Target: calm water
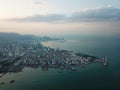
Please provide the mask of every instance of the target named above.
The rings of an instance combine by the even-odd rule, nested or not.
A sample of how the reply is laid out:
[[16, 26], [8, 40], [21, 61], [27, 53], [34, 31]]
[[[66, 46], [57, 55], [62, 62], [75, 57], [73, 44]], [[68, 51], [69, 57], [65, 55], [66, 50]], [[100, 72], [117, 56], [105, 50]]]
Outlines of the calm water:
[[[119, 36], [107, 37], [89, 37], [85, 38], [79, 37], [76, 36], [76, 37], [65, 38], [68, 39], [64, 42], [44, 42], [43, 45], [48, 46], [55, 48], [59, 48], [68, 50], [73, 51], [78, 51], [92, 55], [94, 55], [102, 57], [108, 57], [109, 66], [105, 67], [103, 65], [99, 64], [93, 64], [89, 65], [82, 69], [78, 72], [74, 72], [70, 73], [70, 74], [65, 71], [56, 70], [52, 69], [47, 71], [43, 71], [40, 69], [25, 68], [23, 71], [23, 72], [12, 74], [6, 74], [4, 77], [0, 78], [0, 82], [5, 82], [5, 84], [4, 85], [0, 85], [0, 90], [74, 90], [72, 89], [81, 90], [88, 90], [99, 89], [97, 90], [106, 89], [112, 90], [116, 89], [120, 89], [120, 64], [119, 66], [120, 60], [120, 40]], [[16, 80], [15, 83], [11, 84], [9, 82], [10, 80], [14, 80], [12, 79]]]

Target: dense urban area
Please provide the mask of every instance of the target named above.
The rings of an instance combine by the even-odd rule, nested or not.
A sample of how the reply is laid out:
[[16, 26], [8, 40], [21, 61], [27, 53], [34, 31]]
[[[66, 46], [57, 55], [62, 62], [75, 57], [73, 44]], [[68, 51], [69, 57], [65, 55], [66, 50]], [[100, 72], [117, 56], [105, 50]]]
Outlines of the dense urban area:
[[[67, 70], [69, 72], [74, 71], [78, 71], [80, 67], [81, 68], [82, 68], [86, 65], [92, 63], [103, 63], [101, 64], [106, 65], [106, 58], [100, 58], [95, 56], [91, 56], [89, 55], [83, 54], [79, 52], [76, 53], [76, 52], [64, 50], [58, 49], [60, 48], [55, 49], [48, 47], [43, 46], [41, 43], [41, 41], [46, 41], [46, 37], [43, 37], [39, 39], [27, 39], [29, 38], [21, 40], [20, 38], [17, 40], [11, 41], [11, 44], [10, 42], [6, 45], [1, 46], [0, 49], [0, 72], [1, 76], [0, 77], [4, 76], [6, 73], [11, 72], [20, 72], [22, 71], [24, 67], [41, 68], [41, 69], [46, 71], [51, 68], [63, 70]], [[23, 37], [22, 34], [21, 37]], [[4, 40], [3, 41], [6, 43]], [[12, 36], [14, 36], [13, 34]]]

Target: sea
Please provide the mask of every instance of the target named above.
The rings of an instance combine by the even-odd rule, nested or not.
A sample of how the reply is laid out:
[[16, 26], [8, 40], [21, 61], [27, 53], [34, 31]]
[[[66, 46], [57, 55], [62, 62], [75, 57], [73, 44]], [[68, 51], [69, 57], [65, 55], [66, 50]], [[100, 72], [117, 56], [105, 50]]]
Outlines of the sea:
[[[35, 68], [27, 68], [29, 67], [24, 68], [22, 72], [16, 73], [8, 73], [0, 79], [0, 82], [4, 82], [5, 83], [4, 85], [0, 85], [0, 90], [120, 90], [120, 38], [118, 35], [108, 36], [101, 36], [103, 35], [97, 36], [98, 35], [91, 36], [93, 35], [87, 36], [82, 36], [76, 35], [74, 36], [68, 36], [64, 37], [64, 40], [54, 41], [43, 42], [42, 44], [45, 46], [57, 49], [57, 48], [71, 51], [84, 53], [90, 55], [101, 57], [107, 57], [108, 59], [108, 64], [109, 65], [105, 66], [99, 63], [95, 63], [91, 64], [85, 66], [85, 68], [81, 68], [78, 72], [73, 72], [69, 73], [66, 71], [62, 71], [58, 69], [49, 69], [48, 71], [44, 71], [40, 69], [42, 68], [33, 69]], [[15, 82], [11, 84], [10, 82], [11, 80], [15, 80]]]

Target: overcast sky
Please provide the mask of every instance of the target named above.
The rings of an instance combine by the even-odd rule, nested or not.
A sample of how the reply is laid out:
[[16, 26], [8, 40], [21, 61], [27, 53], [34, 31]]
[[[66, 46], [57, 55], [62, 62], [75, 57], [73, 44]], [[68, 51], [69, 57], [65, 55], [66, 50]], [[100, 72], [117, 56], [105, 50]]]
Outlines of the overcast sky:
[[100, 33], [105, 35], [110, 34], [120, 34], [119, 25], [120, 27], [120, 0], [0, 0], [0, 32], [13, 32], [22, 33], [37, 34], [44, 35], [71, 34], [76, 34], [80, 33], [85, 34], [100, 34]]

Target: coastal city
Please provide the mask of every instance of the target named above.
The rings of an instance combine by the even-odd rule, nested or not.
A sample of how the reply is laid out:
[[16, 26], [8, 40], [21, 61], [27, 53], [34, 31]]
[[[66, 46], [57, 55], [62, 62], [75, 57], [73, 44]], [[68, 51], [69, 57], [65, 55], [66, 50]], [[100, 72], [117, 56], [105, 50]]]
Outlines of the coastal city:
[[30, 41], [32, 42], [20, 43], [14, 43], [5, 47], [0, 48], [0, 69], [1, 77], [5, 75], [5, 73], [12, 72], [20, 72], [22, 71], [24, 67], [39, 68], [40, 68], [45, 71], [46, 71], [51, 68], [63, 70], [67, 70], [69, 72], [74, 71], [78, 71], [80, 67], [81, 68], [86, 67], [84, 66], [91, 63], [95, 63], [98, 62], [104, 64], [102, 65], [107, 65], [107, 59], [105, 58], [101, 58], [84, 54], [80, 53], [76, 53], [72, 51], [63, 50], [59, 49], [60, 48], [55, 49], [48, 47], [43, 46], [40, 42], [36, 41]]
[[120, 90], [120, 28], [120, 0], [0, 0], [0, 90]]

